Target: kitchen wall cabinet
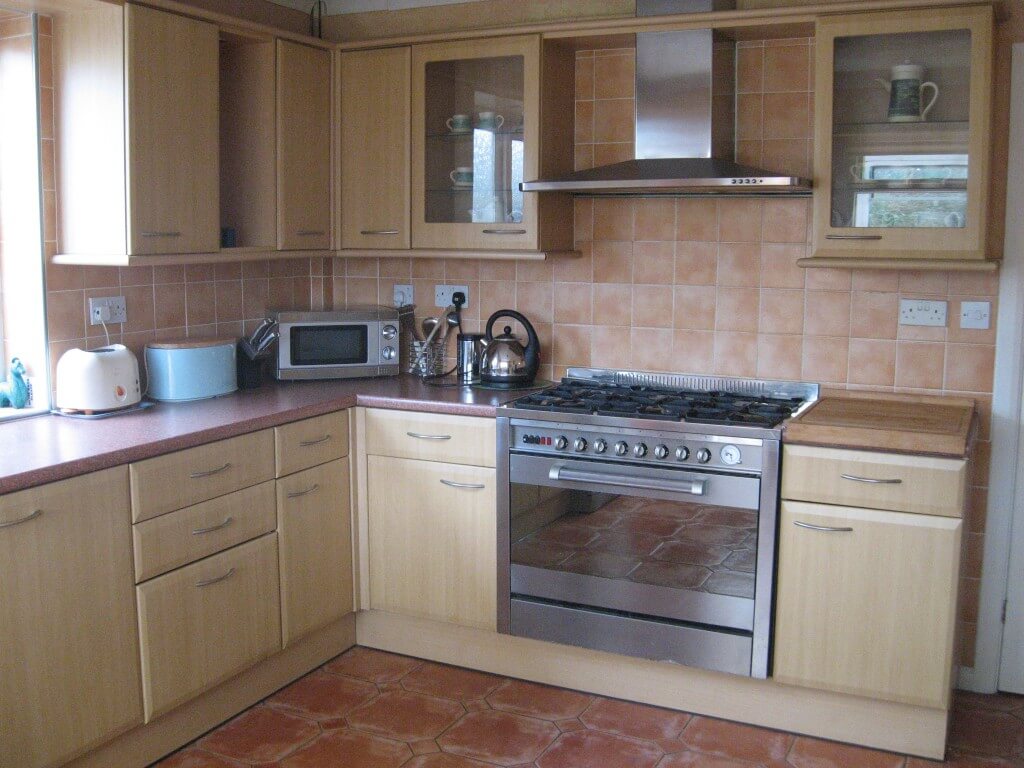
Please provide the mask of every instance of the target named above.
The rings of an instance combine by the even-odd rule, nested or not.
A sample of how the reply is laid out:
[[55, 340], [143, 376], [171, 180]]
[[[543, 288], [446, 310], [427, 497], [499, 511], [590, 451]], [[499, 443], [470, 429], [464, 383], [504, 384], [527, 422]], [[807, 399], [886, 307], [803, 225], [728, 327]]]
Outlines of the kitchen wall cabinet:
[[[992, 269], [986, 241], [990, 141], [993, 11], [988, 6], [980, 7], [820, 17], [816, 24], [814, 253], [800, 265], [894, 268]], [[918, 90], [906, 80], [891, 85], [892, 66], [912, 63], [924, 67], [922, 80], [935, 85]], [[892, 98], [903, 105], [920, 100], [920, 110], [891, 109], [888, 87], [899, 95]], [[920, 117], [934, 98], [934, 106]]]
[[403, 48], [340, 53], [340, 129], [340, 248], [393, 249], [410, 249], [410, 129], [411, 67], [410, 48]]
[[0, 720], [3, 736], [0, 740], [0, 765], [4, 768], [40, 768], [59, 765], [142, 721], [136, 612], [132, 584], [131, 531], [127, 469], [120, 467], [0, 497], [0, 680]]
[[278, 248], [282, 250], [328, 249], [331, 245], [331, 85], [332, 69], [330, 51], [279, 39], [277, 69], [277, 110]]

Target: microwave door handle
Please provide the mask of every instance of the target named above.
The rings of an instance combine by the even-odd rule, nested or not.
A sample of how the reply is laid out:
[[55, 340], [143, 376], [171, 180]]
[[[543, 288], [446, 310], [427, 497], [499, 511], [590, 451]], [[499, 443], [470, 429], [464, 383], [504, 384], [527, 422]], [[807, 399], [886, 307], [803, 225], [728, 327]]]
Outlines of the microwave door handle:
[[562, 464], [551, 467], [548, 474], [549, 480], [590, 483], [600, 485], [677, 493], [683, 493], [696, 496], [705, 496], [707, 489], [707, 479], [676, 480], [645, 477], [634, 477], [605, 472], [596, 472], [568, 467]]

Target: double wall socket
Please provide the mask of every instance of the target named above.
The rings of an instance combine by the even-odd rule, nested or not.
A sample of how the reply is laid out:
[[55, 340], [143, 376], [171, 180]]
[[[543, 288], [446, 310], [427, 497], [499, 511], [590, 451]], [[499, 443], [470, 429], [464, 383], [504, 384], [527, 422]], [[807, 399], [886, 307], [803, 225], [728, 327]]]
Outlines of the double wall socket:
[[115, 297], [89, 298], [89, 311], [90, 325], [101, 325], [102, 323], [123, 324], [127, 322], [126, 301], [122, 295]]
[[911, 299], [901, 299], [899, 303], [899, 324], [907, 326], [926, 326], [945, 327], [947, 322], [947, 315], [948, 303], [944, 301], [938, 301]]
[[452, 305], [452, 298], [455, 292], [461, 292], [464, 294], [467, 304], [470, 298], [469, 293], [468, 286], [464, 285], [435, 285], [435, 306], [444, 308]]

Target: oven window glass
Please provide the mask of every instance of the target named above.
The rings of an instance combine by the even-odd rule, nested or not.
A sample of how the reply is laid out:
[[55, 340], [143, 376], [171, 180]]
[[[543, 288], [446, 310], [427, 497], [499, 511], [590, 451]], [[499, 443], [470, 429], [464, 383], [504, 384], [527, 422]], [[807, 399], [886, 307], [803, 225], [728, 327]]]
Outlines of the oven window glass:
[[631, 582], [636, 584], [754, 599], [758, 516], [756, 511], [703, 505], [689, 502], [653, 499], [512, 483], [511, 488], [511, 564]]
[[334, 325], [330, 326], [301, 326], [292, 328], [290, 334], [291, 364], [295, 366], [338, 365], [358, 365], [367, 363], [368, 349], [368, 331], [366, 325]]

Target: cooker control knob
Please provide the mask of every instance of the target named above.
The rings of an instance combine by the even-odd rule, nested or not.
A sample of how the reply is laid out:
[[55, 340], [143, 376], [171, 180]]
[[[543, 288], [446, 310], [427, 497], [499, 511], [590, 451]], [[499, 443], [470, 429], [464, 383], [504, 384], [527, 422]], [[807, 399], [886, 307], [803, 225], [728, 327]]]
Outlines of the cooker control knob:
[[635, 445], [633, 451], [634, 455], [638, 458], [642, 458], [647, 455], [648, 451], [647, 445], [643, 443], [639, 443]]
[[386, 360], [391, 360], [395, 359], [396, 355], [396, 351], [394, 347], [389, 346], [385, 346], [381, 351], [382, 357]]
[[627, 454], [629, 447], [627, 443], [623, 441], [620, 441], [615, 444], [614, 448], [616, 455], [620, 456], [624, 456]]
[[594, 444], [593, 449], [595, 453], [602, 454], [607, 450], [607, 442], [603, 439], [597, 439]]
[[382, 335], [385, 339], [390, 340], [394, 339], [397, 335], [398, 332], [396, 327], [393, 325], [385, 325], [382, 329]]
[[657, 459], [664, 459], [668, 456], [669, 450], [665, 445], [657, 445], [654, 450], [654, 454]]
[[586, 451], [588, 444], [586, 439], [582, 437], [577, 437], [574, 442], [574, 448], [576, 452], [582, 452]]
[[675, 454], [677, 461], [684, 461], [689, 458], [690, 454], [689, 448], [685, 446], [681, 446], [676, 449]]
[[568, 445], [568, 439], [564, 436], [560, 436], [555, 439], [554, 445], [557, 450], [564, 450]]
[[711, 459], [711, 451], [706, 448], [700, 448], [696, 454], [696, 458], [698, 462], [704, 464], [708, 463]]

